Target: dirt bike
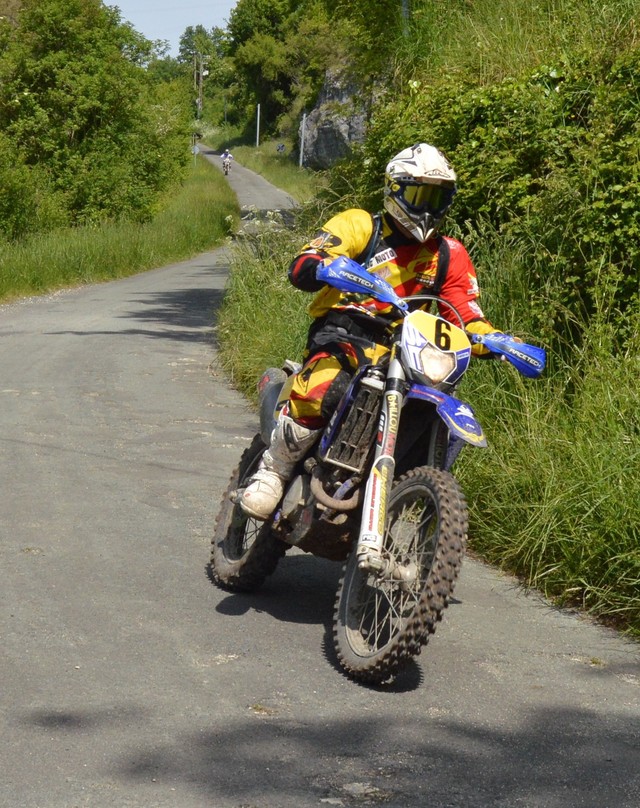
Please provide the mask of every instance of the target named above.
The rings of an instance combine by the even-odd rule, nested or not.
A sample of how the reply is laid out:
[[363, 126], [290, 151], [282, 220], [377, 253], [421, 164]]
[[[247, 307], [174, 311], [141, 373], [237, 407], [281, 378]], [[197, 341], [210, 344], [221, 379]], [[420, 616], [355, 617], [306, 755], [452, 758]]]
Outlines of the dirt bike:
[[223, 171], [226, 176], [230, 173], [231, 163], [231, 159], [226, 157], [223, 161]]
[[[465, 550], [468, 523], [465, 497], [450, 470], [463, 445], [486, 447], [485, 435], [470, 406], [451, 395], [470, 364], [472, 344], [461, 317], [451, 304], [432, 294], [401, 299], [387, 282], [344, 256], [319, 269], [318, 279], [347, 293], [364, 294], [395, 307], [399, 320], [389, 329], [389, 352], [379, 363], [358, 368], [316, 447], [300, 463], [272, 517], [263, 523], [246, 515], [239, 505], [239, 497], [258, 467], [281, 408], [287, 400], [291, 377], [301, 367], [293, 362], [266, 371], [261, 380], [260, 432], [245, 452], [231, 478], [218, 515], [212, 544], [211, 567], [214, 582], [231, 591], [253, 591], [263, 583], [289, 548], [296, 547], [318, 556], [344, 562], [335, 602], [333, 641], [339, 665], [352, 679], [378, 684], [389, 682], [426, 645], [451, 598]], [[545, 351], [504, 334], [471, 335], [472, 339], [513, 364], [524, 376], [537, 377], [545, 366]], [[423, 309], [440, 301], [458, 316], [459, 326]]]

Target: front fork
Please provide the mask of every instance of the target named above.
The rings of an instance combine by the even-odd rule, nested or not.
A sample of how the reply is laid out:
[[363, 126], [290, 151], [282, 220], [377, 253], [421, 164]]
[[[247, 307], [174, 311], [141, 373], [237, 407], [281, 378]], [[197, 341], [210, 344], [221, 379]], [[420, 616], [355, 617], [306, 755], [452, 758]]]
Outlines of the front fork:
[[386, 569], [387, 563], [383, 558], [382, 553], [387, 517], [387, 507], [395, 470], [395, 449], [399, 427], [401, 410], [405, 397], [405, 375], [401, 364], [396, 357], [397, 348], [394, 346], [388, 370], [378, 428], [374, 458], [365, 491], [360, 531], [356, 551], [358, 559], [358, 566], [362, 569], [380, 573]]

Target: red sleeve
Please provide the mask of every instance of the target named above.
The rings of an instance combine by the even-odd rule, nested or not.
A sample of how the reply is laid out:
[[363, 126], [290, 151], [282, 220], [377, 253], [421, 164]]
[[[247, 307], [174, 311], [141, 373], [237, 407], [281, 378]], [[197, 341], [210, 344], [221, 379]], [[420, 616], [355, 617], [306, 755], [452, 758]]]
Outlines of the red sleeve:
[[[465, 324], [475, 320], [482, 320], [486, 319], [477, 301], [480, 295], [476, 272], [469, 255], [464, 246], [457, 240], [445, 237], [450, 250], [450, 256], [449, 265], [445, 280], [440, 290], [440, 295], [451, 303], [461, 315]], [[444, 305], [440, 305], [440, 314], [446, 319], [457, 324], [457, 319], [454, 313]]]

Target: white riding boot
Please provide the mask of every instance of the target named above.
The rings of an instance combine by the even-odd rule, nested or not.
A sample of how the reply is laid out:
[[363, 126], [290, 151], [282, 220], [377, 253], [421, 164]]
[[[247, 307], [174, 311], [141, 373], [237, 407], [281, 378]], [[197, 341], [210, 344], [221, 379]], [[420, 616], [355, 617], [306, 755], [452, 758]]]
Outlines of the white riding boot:
[[320, 429], [312, 430], [298, 424], [289, 416], [281, 415], [272, 434], [270, 447], [264, 452], [260, 466], [251, 479], [250, 483], [244, 491], [240, 500], [241, 507], [248, 514], [257, 520], [266, 520], [272, 514], [283, 495], [286, 482], [290, 479], [297, 463], [307, 452], [315, 442], [322, 430]]

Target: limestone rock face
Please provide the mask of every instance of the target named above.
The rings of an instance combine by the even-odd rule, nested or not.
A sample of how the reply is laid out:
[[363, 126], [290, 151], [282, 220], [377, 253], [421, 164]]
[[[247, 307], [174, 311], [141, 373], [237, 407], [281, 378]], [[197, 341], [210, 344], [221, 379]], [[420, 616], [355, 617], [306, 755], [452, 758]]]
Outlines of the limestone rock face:
[[[317, 104], [304, 120], [303, 165], [316, 169], [325, 169], [349, 154], [352, 144], [364, 142], [367, 116], [365, 106], [357, 100], [359, 89], [352, 83], [345, 80], [339, 73], [328, 72], [323, 89], [318, 98]], [[302, 122], [299, 134], [300, 143], [303, 143]]]

